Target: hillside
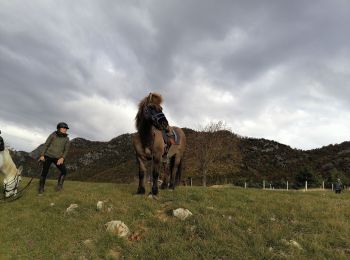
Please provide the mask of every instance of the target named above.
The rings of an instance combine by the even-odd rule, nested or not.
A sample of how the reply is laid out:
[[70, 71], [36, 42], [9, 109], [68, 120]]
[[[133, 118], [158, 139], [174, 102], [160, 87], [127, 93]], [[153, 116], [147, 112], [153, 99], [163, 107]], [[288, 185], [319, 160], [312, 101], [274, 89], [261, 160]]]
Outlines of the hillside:
[[[55, 181], [48, 181], [43, 197], [36, 196], [37, 179], [23, 197], [10, 203], [2, 204], [0, 208], [1, 221], [0, 226], [0, 259], [119, 259], [159, 259], [317, 259], [348, 259], [350, 255], [350, 229], [349, 220], [350, 192], [338, 195], [329, 191], [317, 192], [305, 192], [295, 191], [285, 192], [253, 189], [227, 188], [180, 187], [174, 191], [160, 191], [159, 200], [152, 200], [144, 196], [133, 196], [137, 185], [130, 185], [78, 182], [66, 182], [65, 189], [60, 194], [54, 191]], [[119, 238], [106, 232], [105, 224], [113, 219], [122, 221], [130, 228], [130, 234], [125, 238]], [[172, 211], [180, 207], [189, 209], [194, 215], [183, 221], [172, 216]], [[107, 200], [106, 204], [110, 210], [96, 211], [96, 203], [101, 200]], [[79, 206], [72, 214], [66, 214], [66, 209], [73, 203]], [[115, 258], [110, 257], [113, 252]]]
[[[350, 181], [350, 142], [326, 146], [319, 149], [306, 151], [294, 149], [274, 141], [263, 139], [240, 137], [228, 131], [221, 131], [217, 144], [220, 150], [219, 155], [215, 157], [214, 163], [209, 168], [208, 184], [212, 184], [229, 182], [241, 185], [246, 181], [251, 186], [260, 187], [263, 180], [273, 183], [275, 187], [284, 187], [287, 180], [293, 185], [302, 171], [309, 171], [315, 180], [310, 182], [311, 185], [320, 185], [320, 180], [325, 180], [328, 186], [338, 176], [342, 177], [343, 181], [347, 183]], [[75, 180], [128, 183], [132, 182], [137, 175], [137, 167], [131, 141], [131, 134], [124, 134], [106, 142], [91, 141], [80, 138], [73, 139], [70, 152], [67, 161], [67, 166], [69, 170], [69, 179]], [[185, 158], [183, 181], [191, 177], [198, 186], [201, 182], [201, 176], [198, 170], [197, 150], [195, 148], [203, 133], [184, 128], [188, 142]], [[14, 158], [17, 164], [25, 164], [25, 174], [29, 176], [38, 175], [38, 169], [34, 158], [38, 158], [40, 147], [30, 153], [20, 152], [14, 152]]]

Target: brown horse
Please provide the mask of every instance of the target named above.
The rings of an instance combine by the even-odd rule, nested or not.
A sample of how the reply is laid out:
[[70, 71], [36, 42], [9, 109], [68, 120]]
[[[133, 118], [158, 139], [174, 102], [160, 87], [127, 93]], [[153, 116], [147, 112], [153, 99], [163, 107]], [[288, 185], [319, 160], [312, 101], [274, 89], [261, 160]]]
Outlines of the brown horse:
[[[151, 93], [139, 102], [139, 109], [136, 118], [135, 117], [137, 132], [133, 137], [133, 145], [136, 155], [139, 168], [139, 185], [137, 190], [137, 194], [145, 194], [144, 179], [147, 170], [146, 165], [147, 160], [152, 161], [152, 189], [151, 194], [155, 196], [158, 194], [158, 179], [162, 161], [166, 155], [167, 168], [170, 173], [170, 183], [168, 187], [168, 177], [167, 171], [165, 171], [161, 188], [167, 188], [167, 187], [174, 189], [176, 185], [180, 182], [183, 161], [183, 157], [186, 145], [186, 137], [182, 129], [177, 127], [170, 127], [162, 111], [161, 102], [162, 104], [162, 98], [160, 94], [155, 93]], [[163, 136], [169, 136], [173, 132], [177, 138], [177, 143], [171, 145], [169, 150], [164, 140]], [[164, 134], [166, 130], [168, 134]], [[165, 155], [165, 150], [168, 153]]]

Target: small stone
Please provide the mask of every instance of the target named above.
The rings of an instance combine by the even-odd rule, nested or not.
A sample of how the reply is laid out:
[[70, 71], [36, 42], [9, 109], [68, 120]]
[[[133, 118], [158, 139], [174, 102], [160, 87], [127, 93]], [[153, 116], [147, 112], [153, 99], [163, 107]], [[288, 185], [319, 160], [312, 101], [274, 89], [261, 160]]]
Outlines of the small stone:
[[110, 249], [107, 255], [106, 254], [106, 259], [119, 260], [120, 258], [120, 252], [119, 252], [115, 250], [111, 249], [111, 251]]
[[271, 217], [270, 219], [272, 222], [276, 221], [276, 218], [275, 217]]
[[124, 237], [128, 236], [130, 232], [128, 227], [121, 221], [117, 220], [118, 221], [111, 221], [105, 224], [106, 228], [106, 231], [112, 234], [116, 235], [120, 237]]
[[177, 208], [179, 209], [173, 210], [173, 216], [174, 216], [182, 220], [184, 220], [189, 217], [193, 215], [188, 209], [181, 208]]
[[294, 240], [291, 240], [289, 241], [290, 245], [291, 245], [299, 249], [299, 250], [303, 250], [303, 249], [299, 243]]
[[97, 211], [102, 211], [102, 210], [104, 206], [104, 202], [102, 201], [98, 201], [97, 204]]
[[89, 239], [88, 239], [84, 241], [83, 240], [83, 244], [89, 249], [91, 250], [95, 247], [94, 246], [93, 240]]
[[50, 203], [50, 205], [52, 208], [55, 204], [56, 203]]
[[71, 204], [66, 210], [67, 213], [71, 213], [75, 211], [78, 207], [78, 205], [76, 204]]
[[231, 220], [232, 220], [232, 216], [229, 216], [228, 219]]

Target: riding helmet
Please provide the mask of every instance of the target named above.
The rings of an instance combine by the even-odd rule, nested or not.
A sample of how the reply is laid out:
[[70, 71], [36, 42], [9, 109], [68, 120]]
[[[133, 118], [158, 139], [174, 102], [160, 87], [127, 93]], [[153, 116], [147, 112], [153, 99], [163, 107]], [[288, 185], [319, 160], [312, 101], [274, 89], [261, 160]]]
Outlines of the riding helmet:
[[68, 124], [64, 122], [61, 122], [57, 124], [57, 129], [64, 128], [69, 129]]

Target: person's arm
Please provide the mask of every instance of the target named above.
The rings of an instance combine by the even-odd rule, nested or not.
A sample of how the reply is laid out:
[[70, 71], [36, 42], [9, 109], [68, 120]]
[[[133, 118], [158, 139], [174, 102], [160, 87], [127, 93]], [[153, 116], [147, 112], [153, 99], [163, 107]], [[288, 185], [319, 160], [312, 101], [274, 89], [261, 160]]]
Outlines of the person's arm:
[[70, 142], [68, 139], [67, 142], [65, 144], [64, 151], [62, 157], [64, 159], [65, 159], [69, 151], [70, 146]]
[[68, 139], [65, 144], [63, 153], [61, 157], [57, 162], [57, 165], [61, 165], [63, 164], [66, 157], [68, 153], [70, 145], [70, 141]]
[[51, 143], [53, 138], [53, 134], [50, 134], [45, 143], [41, 153], [41, 156], [44, 156], [46, 152], [49, 147], [49, 146]]

